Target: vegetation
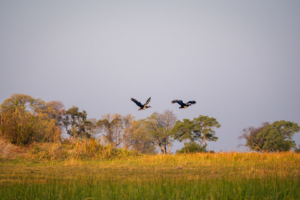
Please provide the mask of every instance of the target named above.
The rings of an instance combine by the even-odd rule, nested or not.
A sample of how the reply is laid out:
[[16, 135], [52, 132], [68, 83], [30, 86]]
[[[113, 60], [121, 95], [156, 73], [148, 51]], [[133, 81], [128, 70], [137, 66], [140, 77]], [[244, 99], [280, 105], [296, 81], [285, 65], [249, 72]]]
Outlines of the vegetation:
[[[244, 129], [240, 139], [246, 139], [245, 146], [252, 150], [264, 153], [206, 153], [207, 141], [217, 141], [215, 130], [221, 126], [215, 118], [201, 115], [193, 120], [187, 119], [177, 122], [177, 116], [171, 111], [167, 110], [162, 113], [154, 113], [145, 119], [136, 120], [132, 115], [109, 114], [103, 115], [101, 119], [88, 119], [86, 111], [80, 111], [78, 107], [73, 106], [67, 111], [61, 101], [46, 102], [23, 94], [14, 94], [0, 105], [0, 199], [300, 199], [300, 155], [292, 138], [295, 133], [299, 132], [300, 128], [297, 123], [286, 121], [277, 121], [272, 124], [266, 123], [257, 128], [251, 127]], [[175, 155], [170, 154], [170, 148], [174, 140], [183, 141], [188, 141], [180, 151]], [[68, 139], [59, 137], [63, 131], [71, 135]], [[157, 149], [164, 155], [156, 155]], [[291, 149], [295, 148], [295, 152], [285, 152]]]
[[53, 141], [60, 136], [60, 129], [56, 124], [56, 120], [50, 116], [55, 112], [51, 104], [42, 101], [38, 99], [35, 99], [27, 95], [13, 95], [12, 97], [4, 101], [5, 102], [1, 105], [0, 120], [0, 134], [9, 139], [13, 144], [24, 145], [32, 143], [34, 141]]
[[206, 147], [205, 145], [201, 145], [195, 142], [191, 142], [187, 143], [184, 143], [184, 147], [180, 150], [179, 150], [175, 153], [191, 153], [206, 152]]
[[132, 122], [132, 132], [129, 136], [127, 141], [129, 141], [130, 142], [125, 144], [127, 145], [124, 147], [131, 147], [131, 149], [143, 154], [157, 154], [155, 144], [151, 141], [151, 137], [147, 134], [147, 131], [145, 127], [144, 120], [138, 120]]
[[295, 141], [292, 141], [292, 136], [296, 133], [300, 131], [300, 126], [296, 123], [288, 121], [280, 120], [282, 121], [276, 121], [270, 125], [268, 122], [263, 123], [259, 128], [251, 127], [243, 130], [242, 135], [238, 139], [245, 139], [247, 144], [243, 145], [252, 150], [257, 151], [268, 151], [272, 152], [279, 151], [288, 151], [292, 149], [292, 148], [296, 149]]
[[26, 145], [34, 142], [49, 142], [61, 139], [60, 134], [64, 131], [74, 139], [83, 139], [96, 138], [100, 139], [100, 143], [104, 145], [108, 145], [114, 148], [118, 148], [131, 149], [141, 153], [145, 153], [152, 154], [156, 153], [156, 148], [160, 149], [163, 154], [170, 153], [170, 147], [173, 141], [173, 136], [171, 132], [177, 118], [172, 111], [166, 111], [163, 113], [154, 113], [146, 119], [136, 121], [132, 115], [121, 116], [120, 114], [109, 114], [103, 115], [101, 120], [93, 119], [87, 119], [87, 111], [79, 111], [78, 107], [74, 106], [66, 110], [63, 104], [59, 101], [44, 102], [43, 100], [34, 98], [28, 95], [22, 94], [16, 94], [4, 101], [0, 108], [0, 135], [10, 139], [13, 144]]
[[131, 145], [130, 140], [130, 136], [132, 132], [132, 124], [134, 120], [134, 118], [132, 115], [122, 116], [119, 114], [109, 115], [111, 114], [107, 114], [102, 116], [102, 119], [99, 120], [96, 124], [96, 125], [103, 134], [104, 139], [106, 143], [111, 145], [115, 147], [118, 147], [122, 145], [120, 144], [124, 144], [125, 148], [128, 149]]
[[[220, 128], [221, 126], [215, 118], [200, 115], [198, 118], [194, 118], [194, 120], [184, 119], [183, 119], [182, 123], [181, 121], [177, 121], [172, 131], [174, 135], [174, 138], [180, 140], [178, 141], [188, 140], [192, 142], [199, 141], [201, 145], [203, 141], [204, 143], [204, 147], [208, 146], [207, 145], [207, 141], [217, 141], [218, 137], [215, 136], [215, 128]], [[194, 146], [196, 145], [192, 144], [190, 145]]]
[[82, 138], [90, 138], [92, 133], [88, 132], [94, 128], [94, 124], [90, 121], [87, 120], [87, 115], [86, 111], [79, 112], [79, 108], [74, 106], [72, 107], [66, 111], [66, 113], [63, 119], [63, 122], [67, 132], [71, 137]]
[[171, 111], [167, 110], [163, 112], [165, 113], [158, 113], [156, 112], [146, 119], [141, 121], [142, 122], [145, 129], [144, 130], [144, 135], [146, 135], [147, 140], [160, 149], [163, 154], [169, 153], [171, 152], [170, 147], [172, 144], [172, 129], [177, 119], [176, 115]]
[[300, 153], [300, 145], [299, 143], [298, 148], [295, 149], [296, 154], [297, 153]]
[[34, 162], [4, 161], [0, 162], [0, 199], [300, 199], [300, 181], [299, 177], [300, 169], [300, 154], [292, 153], [238, 153], [233, 152], [227, 153], [209, 154], [205, 153], [170, 155], [160, 155], [124, 156], [116, 159], [83, 161], [76, 159], [72, 159], [60, 162], [54, 160], [38, 163]]

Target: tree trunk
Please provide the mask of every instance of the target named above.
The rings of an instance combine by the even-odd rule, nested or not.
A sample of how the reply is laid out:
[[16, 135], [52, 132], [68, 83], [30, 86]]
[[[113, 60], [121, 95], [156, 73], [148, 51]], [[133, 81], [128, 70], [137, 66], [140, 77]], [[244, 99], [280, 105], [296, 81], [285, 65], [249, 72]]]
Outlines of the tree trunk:
[[171, 151], [170, 150], [170, 144], [171, 144], [169, 139], [167, 137], [168, 143], [168, 147], [167, 145], [169, 153], [169, 155]]

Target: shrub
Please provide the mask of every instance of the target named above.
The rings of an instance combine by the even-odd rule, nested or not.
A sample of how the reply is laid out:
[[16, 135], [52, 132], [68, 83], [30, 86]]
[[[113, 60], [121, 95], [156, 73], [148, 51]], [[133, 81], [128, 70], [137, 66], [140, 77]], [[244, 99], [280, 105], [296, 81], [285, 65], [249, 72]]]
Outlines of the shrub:
[[1, 122], [0, 126], [1, 134], [5, 137], [9, 139], [11, 143], [19, 145], [25, 145], [27, 144], [36, 137], [36, 130], [37, 126], [36, 121], [37, 121], [37, 117], [32, 115], [29, 111], [24, 111], [22, 107], [16, 107], [13, 109], [11, 109], [1, 114]]
[[202, 152], [206, 152], [206, 145], [201, 145], [195, 142], [192, 142], [188, 143], [184, 143], [184, 147], [180, 150], [179, 150], [175, 153], [193, 153]]
[[42, 142], [47, 141], [53, 141], [55, 138], [55, 136], [60, 134], [60, 130], [55, 126], [55, 120], [46, 118], [43, 114], [34, 115], [30, 111], [26, 110], [25, 106], [21, 105], [18, 105], [18, 102], [16, 102], [14, 107], [5, 110], [5, 112], [0, 113], [0, 134], [5, 137], [9, 139], [12, 144], [21, 145], [25, 145], [29, 144], [34, 141], [38, 141]]

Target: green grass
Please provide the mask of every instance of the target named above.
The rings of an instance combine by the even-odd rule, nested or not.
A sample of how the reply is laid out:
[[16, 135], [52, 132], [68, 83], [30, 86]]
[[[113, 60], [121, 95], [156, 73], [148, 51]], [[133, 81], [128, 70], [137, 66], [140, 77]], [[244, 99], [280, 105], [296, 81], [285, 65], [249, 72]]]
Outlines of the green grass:
[[62, 180], [62, 178], [57, 177], [44, 183], [26, 180], [22, 180], [22, 182], [10, 185], [2, 186], [0, 198], [3, 199], [300, 199], [299, 193], [300, 181], [295, 179], [289, 178], [281, 179], [275, 177], [263, 179], [245, 179], [239, 178], [231, 179], [225, 178], [196, 180], [190, 180], [183, 178], [167, 178], [159, 177], [153, 180], [142, 180], [138, 178], [134, 180], [126, 179], [121, 180], [109, 179], [98, 179], [90, 177], [75, 179], [68, 181]]
[[34, 162], [6, 161], [0, 163], [0, 199], [126, 199], [300, 199], [300, 155], [291, 153], [257, 154], [237, 153], [210, 154], [176, 155], [161, 156], [163, 155], [130, 157], [122, 159], [102, 160], [91, 160], [87, 161], [71, 159], [64, 161], [47, 161], [38, 163]]

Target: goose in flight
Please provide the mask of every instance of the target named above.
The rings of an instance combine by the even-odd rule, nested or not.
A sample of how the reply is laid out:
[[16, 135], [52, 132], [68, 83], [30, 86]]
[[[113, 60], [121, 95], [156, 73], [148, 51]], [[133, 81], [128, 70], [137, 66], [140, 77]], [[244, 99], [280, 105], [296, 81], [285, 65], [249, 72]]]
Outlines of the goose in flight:
[[147, 108], [151, 108], [151, 106], [147, 106], [149, 103], [151, 99], [151, 96], [146, 102], [143, 106], [140, 102], [133, 98], [130, 99], [137, 104], [140, 108], [139, 110], [145, 110]]
[[189, 107], [190, 106], [193, 104], [196, 104], [196, 101], [190, 101], [186, 103], [182, 103], [184, 102], [181, 100], [173, 100], [172, 103], [175, 104], [173, 103], [177, 103], [182, 107], [179, 107], [180, 109]]

